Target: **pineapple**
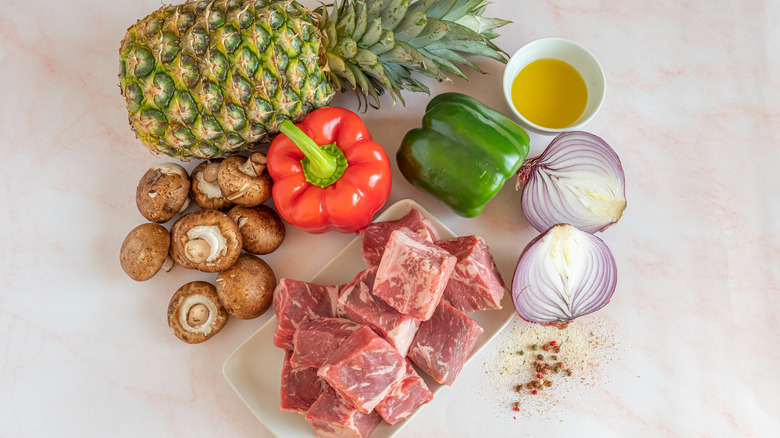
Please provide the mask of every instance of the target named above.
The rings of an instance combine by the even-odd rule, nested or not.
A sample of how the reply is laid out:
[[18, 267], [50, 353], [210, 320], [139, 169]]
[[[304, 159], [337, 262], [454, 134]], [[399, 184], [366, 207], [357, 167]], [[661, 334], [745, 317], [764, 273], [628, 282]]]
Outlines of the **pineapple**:
[[442, 82], [446, 72], [466, 79], [459, 64], [480, 70], [461, 53], [479, 54], [506, 63], [505, 54], [490, 41], [498, 35], [493, 30], [509, 22], [501, 19], [482, 17], [487, 0], [358, 0], [344, 0], [328, 8], [323, 6], [311, 12], [293, 0], [201, 0], [162, 7], [130, 27], [120, 45], [120, 87], [126, 103], [131, 127], [144, 145], [153, 152], [179, 158], [214, 158], [235, 154], [257, 143], [269, 141], [278, 131], [277, 124], [286, 119], [297, 122], [314, 109], [328, 105], [335, 91], [358, 90], [358, 95], [373, 99], [372, 106], [379, 107], [379, 95], [387, 91], [402, 101], [401, 90], [429, 92], [429, 88], [411, 75], [414, 71]]

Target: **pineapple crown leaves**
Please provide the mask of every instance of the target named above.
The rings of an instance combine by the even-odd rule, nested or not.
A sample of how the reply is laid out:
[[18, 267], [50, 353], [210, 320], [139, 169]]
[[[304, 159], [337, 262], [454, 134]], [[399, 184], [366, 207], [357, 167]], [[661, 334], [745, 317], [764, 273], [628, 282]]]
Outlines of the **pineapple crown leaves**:
[[[346, 91], [351, 87], [370, 106], [379, 107], [379, 97], [387, 90], [392, 94], [394, 106], [397, 97], [404, 104], [401, 90], [431, 93], [427, 86], [412, 76], [414, 72], [442, 81], [449, 80], [446, 73], [467, 79], [460, 67], [465, 65], [483, 74], [478, 67], [466, 58], [463, 54], [474, 54], [484, 56], [506, 63], [506, 53], [490, 41], [499, 35], [494, 30], [510, 22], [502, 19], [483, 17], [488, 0], [341, 0], [334, 0], [334, 4], [327, 8], [323, 5], [315, 11], [321, 18], [318, 25], [324, 38], [324, 45], [332, 82], [337, 90]], [[368, 102], [370, 96], [374, 103]]]

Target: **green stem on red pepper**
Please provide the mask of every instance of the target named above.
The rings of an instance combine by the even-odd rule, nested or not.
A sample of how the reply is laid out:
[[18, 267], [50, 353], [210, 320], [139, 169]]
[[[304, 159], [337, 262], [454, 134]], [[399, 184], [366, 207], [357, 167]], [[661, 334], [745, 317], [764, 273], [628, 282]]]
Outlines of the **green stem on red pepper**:
[[301, 163], [306, 180], [310, 183], [324, 188], [334, 183], [342, 176], [348, 165], [347, 161], [343, 153], [335, 142], [328, 145], [319, 145], [289, 120], [285, 120], [278, 125], [279, 130], [289, 138], [301, 151], [305, 156]]

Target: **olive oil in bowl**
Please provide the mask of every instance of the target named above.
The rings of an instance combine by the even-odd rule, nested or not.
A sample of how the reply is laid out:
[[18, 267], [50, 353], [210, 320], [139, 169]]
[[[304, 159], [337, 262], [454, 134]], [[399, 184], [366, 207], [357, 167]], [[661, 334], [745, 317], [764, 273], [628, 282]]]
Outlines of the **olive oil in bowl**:
[[525, 65], [513, 80], [511, 90], [512, 103], [520, 114], [533, 124], [550, 129], [560, 129], [568, 127], [573, 124], [582, 116], [588, 101], [588, 91], [585, 81], [577, 70], [569, 64], [561, 60], [549, 58], [542, 58]]

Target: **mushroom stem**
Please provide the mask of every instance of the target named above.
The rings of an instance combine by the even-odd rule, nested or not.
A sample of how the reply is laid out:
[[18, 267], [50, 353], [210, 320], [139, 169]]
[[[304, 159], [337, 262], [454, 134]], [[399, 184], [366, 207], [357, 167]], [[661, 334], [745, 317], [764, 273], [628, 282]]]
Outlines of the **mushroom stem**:
[[253, 162], [255, 172], [259, 175], [266, 169], [267, 161], [267, 157], [263, 153], [255, 152], [249, 157], [249, 161]]
[[217, 181], [218, 174], [219, 168], [219, 163], [213, 162], [206, 166], [202, 172], [203, 179], [208, 183], [213, 183]]
[[177, 213], [178, 214], [182, 214], [189, 206], [191, 199], [188, 197], [184, 202], [182, 205], [182, 206]]
[[210, 200], [224, 198], [217, 181], [218, 179], [219, 163], [211, 163], [205, 167], [202, 171], [193, 173], [193, 177], [195, 181], [193, 188], [193, 195], [198, 202], [198, 196], [204, 197]]
[[187, 324], [191, 327], [196, 329], [201, 327], [208, 321], [209, 317], [209, 311], [208, 307], [204, 304], [198, 303], [189, 308], [187, 314]]
[[238, 169], [242, 172], [253, 177], [257, 177], [264, 171], [266, 167], [267, 159], [265, 155], [261, 153], [257, 152], [254, 153], [241, 164]]
[[194, 239], [188, 241], [185, 245], [184, 250], [187, 258], [194, 263], [201, 263], [207, 260], [211, 249], [209, 244], [206, 240], [202, 239]]
[[168, 255], [163, 263], [162, 268], [165, 272], [169, 272], [173, 267], [175, 263], [173, 259], [170, 255]]
[[185, 169], [179, 165], [175, 163], [161, 163], [154, 167], [154, 170], [166, 175], [178, 175], [183, 177], [188, 178], [188, 175]]

